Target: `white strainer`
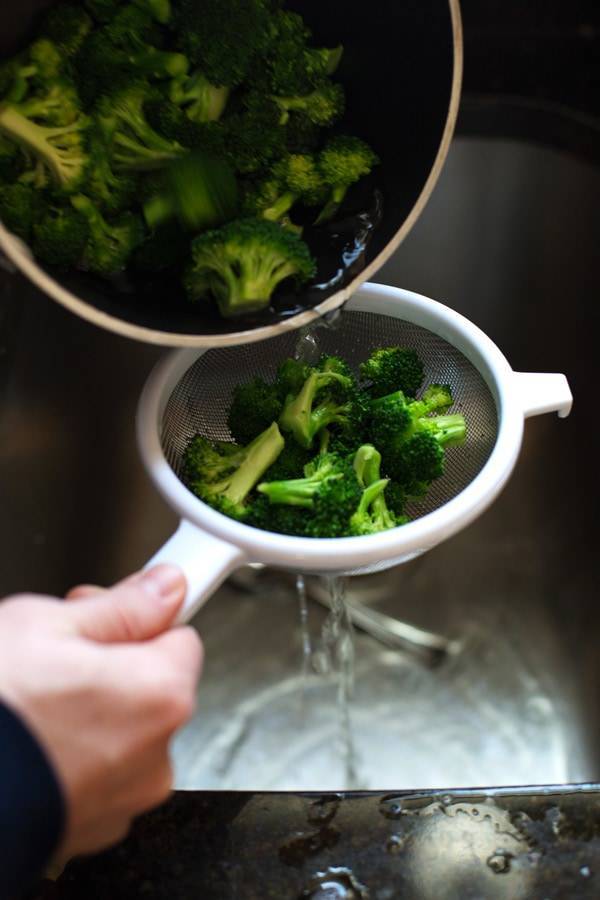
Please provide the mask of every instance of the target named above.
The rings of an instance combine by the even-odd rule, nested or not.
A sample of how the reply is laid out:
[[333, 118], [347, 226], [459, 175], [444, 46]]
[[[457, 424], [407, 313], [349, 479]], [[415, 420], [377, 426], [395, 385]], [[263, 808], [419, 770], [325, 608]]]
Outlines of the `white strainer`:
[[347, 304], [336, 328], [319, 330], [319, 351], [342, 356], [356, 367], [377, 347], [396, 345], [414, 347], [424, 361], [427, 383], [450, 383], [455, 401], [454, 410], [464, 414], [467, 424], [467, 443], [446, 452], [446, 470], [424, 499], [409, 510], [413, 520], [407, 525], [374, 535], [331, 539], [312, 539], [282, 535], [255, 529], [221, 515], [194, 496], [180, 480], [182, 456], [190, 437], [199, 432], [212, 439], [228, 439], [227, 414], [234, 386], [255, 376], [273, 377], [281, 361], [293, 354], [297, 337], [287, 333], [260, 343], [209, 350], [180, 350], [169, 354], [150, 375], [139, 404], [137, 424], [139, 447], [147, 470], [165, 499], [182, 516], [181, 526], [150, 563], [170, 561], [182, 567], [190, 584], [182, 618], [187, 621], [234, 569], [254, 562], [290, 571], [317, 574], [365, 574], [397, 565], [429, 550], [470, 523], [489, 506], [509, 478], [519, 454], [525, 417], [553, 411], [564, 417], [569, 414], [573, 400], [564, 374], [515, 373], [494, 343], [467, 319], [441, 304], [410, 292], [386, 286], [365, 285]]

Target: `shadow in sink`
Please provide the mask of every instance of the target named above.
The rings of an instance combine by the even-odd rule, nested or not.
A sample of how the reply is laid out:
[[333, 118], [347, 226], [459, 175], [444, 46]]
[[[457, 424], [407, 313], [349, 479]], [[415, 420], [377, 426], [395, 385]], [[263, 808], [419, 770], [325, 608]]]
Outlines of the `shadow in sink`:
[[[598, 446], [598, 425], [590, 424], [600, 281], [596, 260], [599, 232], [600, 170], [569, 155], [519, 142], [457, 138], [438, 188], [416, 228], [377, 279], [443, 300], [481, 325], [499, 345], [516, 369], [566, 371], [576, 400], [572, 417], [563, 423], [549, 416], [528, 422], [522, 455], [510, 484], [493, 508], [467, 530], [423, 557], [389, 573], [353, 580], [350, 592], [385, 612], [458, 641], [458, 650], [435, 669], [426, 668], [412, 656], [384, 648], [367, 635], [357, 634], [356, 694], [351, 710], [362, 787], [378, 789], [600, 780], [600, 735], [597, 701], [600, 666], [596, 649], [600, 622], [594, 566], [598, 533], [598, 487], [586, 477]], [[159, 351], [93, 330], [16, 279], [4, 278], [0, 375], [2, 593], [25, 588], [59, 593], [78, 580], [109, 582], [142, 563], [173, 529], [174, 519], [147, 482], [135, 449], [133, 418], [139, 390]], [[290, 580], [270, 573], [257, 576], [253, 593], [228, 583], [196, 618], [208, 652], [197, 717], [173, 744], [178, 784], [183, 788], [343, 789], [334, 685], [311, 674], [306, 680], [304, 705], [297, 603]], [[324, 616], [322, 607], [310, 603], [310, 628], [317, 636]]]

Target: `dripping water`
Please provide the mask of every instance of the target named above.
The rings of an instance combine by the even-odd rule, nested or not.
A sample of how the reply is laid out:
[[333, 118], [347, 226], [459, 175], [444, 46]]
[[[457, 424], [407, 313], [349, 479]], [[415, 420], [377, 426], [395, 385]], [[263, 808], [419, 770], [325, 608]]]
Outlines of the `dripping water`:
[[300, 622], [300, 627], [302, 650], [301, 693], [301, 710], [303, 717], [305, 711], [307, 682], [312, 654], [312, 646], [308, 618], [308, 607], [305, 577], [299, 574], [296, 579], [296, 586], [299, 604]]

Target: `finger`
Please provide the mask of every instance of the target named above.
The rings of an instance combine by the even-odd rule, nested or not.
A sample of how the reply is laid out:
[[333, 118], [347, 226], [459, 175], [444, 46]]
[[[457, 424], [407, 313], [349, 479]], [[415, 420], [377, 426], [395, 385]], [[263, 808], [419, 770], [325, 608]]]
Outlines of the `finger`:
[[104, 593], [107, 589], [94, 585], [79, 585], [68, 592], [65, 596], [65, 600], [71, 601], [87, 599], [91, 597], [95, 597]]
[[[82, 584], [73, 588], [66, 594], [65, 598], [67, 601], [84, 599], [88, 599], [99, 595], [103, 595], [109, 589], [98, 585], [86, 584]], [[144, 572], [136, 572], [118, 582], [114, 587], [126, 585], [138, 582], [144, 576]]]
[[185, 578], [179, 569], [170, 565], [160, 565], [146, 572], [140, 577], [114, 587], [97, 596], [88, 598], [86, 603], [75, 603], [68, 609], [74, 628], [82, 636], [101, 643], [137, 642], [151, 639], [161, 634], [172, 625], [183, 602], [186, 590]]
[[174, 666], [181, 677], [194, 689], [202, 673], [204, 654], [203, 644], [197, 632], [189, 626], [173, 629], [156, 638], [153, 644], [153, 649]]

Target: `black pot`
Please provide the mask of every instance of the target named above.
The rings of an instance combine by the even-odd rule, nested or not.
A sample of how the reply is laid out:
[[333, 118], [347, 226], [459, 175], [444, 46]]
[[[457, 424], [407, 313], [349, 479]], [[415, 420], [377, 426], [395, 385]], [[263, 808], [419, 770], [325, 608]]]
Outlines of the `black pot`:
[[[345, 86], [348, 100], [344, 128], [368, 141], [382, 159], [375, 175], [350, 196], [346, 213], [313, 246], [319, 265], [318, 286], [278, 298], [274, 308], [252, 319], [224, 320], [206, 306], [186, 304], [176, 274], [142, 282], [127, 278], [113, 284], [79, 272], [57, 274], [38, 264], [25, 246], [0, 226], [0, 248], [27, 277], [54, 299], [95, 324], [136, 339], [164, 345], [209, 346], [249, 342], [267, 337], [283, 329], [296, 328], [340, 306], [364, 281], [373, 276], [409, 232], [428, 199], [440, 173], [453, 132], [459, 100], [462, 69], [462, 43], [458, 0], [375, 0], [369, 5], [345, 0], [293, 0], [288, 5], [302, 13], [322, 46], [344, 43], [345, 53], [338, 74]], [[38, 12], [53, 4], [47, 0], [24, 0], [0, 5], [0, 52], [7, 56], [28, 40]]]

